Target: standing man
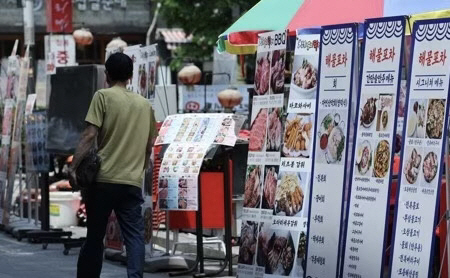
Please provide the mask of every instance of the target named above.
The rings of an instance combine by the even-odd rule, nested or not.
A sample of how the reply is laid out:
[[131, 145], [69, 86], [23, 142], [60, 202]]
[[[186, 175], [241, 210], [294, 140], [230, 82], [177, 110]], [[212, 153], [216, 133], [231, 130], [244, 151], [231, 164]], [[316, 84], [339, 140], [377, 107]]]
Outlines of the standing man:
[[107, 81], [111, 88], [99, 90], [95, 93], [85, 120], [87, 124], [75, 153], [70, 170], [71, 179], [76, 183], [76, 177], [75, 173], [82, 160], [97, 141], [98, 145], [98, 154], [102, 161], [95, 185], [87, 189], [87, 238], [80, 252], [77, 268], [77, 278], [99, 278], [101, 272], [103, 257], [103, 243], [108, 219], [113, 209], [117, 217], [125, 243], [127, 254], [127, 272], [129, 278], [143, 277], [143, 269], [145, 256], [144, 235], [144, 225], [141, 208], [143, 201], [141, 186], [143, 182], [144, 173], [148, 166], [153, 142], [157, 134], [153, 110], [148, 100], [137, 94], [127, 90], [126, 85], [133, 72], [133, 64], [131, 59], [123, 53], [115, 53], [110, 56], [105, 64]]

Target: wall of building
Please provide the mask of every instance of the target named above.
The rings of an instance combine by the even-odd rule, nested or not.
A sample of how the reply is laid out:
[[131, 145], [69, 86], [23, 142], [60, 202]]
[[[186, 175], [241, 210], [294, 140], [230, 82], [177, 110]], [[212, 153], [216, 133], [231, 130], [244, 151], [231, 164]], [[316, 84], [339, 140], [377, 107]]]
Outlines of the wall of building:
[[[74, 28], [85, 27], [89, 28], [94, 33], [110, 34], [113, 33], [145, 33], [150, 23], [151, 13], [150, 0], [73, 0], [73, 16]], [[23, 32], [23, 16], [22, 9], [17, 7], [17, 3], [21, 0], [0, 0], [0, 33], [18, 33]], [[36, 33], [45, 33], [46, 19], [45, 13], [46, 7], [46, 0], [34, 0], [35, 4], [35, 13], [34, 13], [36, 29]]]

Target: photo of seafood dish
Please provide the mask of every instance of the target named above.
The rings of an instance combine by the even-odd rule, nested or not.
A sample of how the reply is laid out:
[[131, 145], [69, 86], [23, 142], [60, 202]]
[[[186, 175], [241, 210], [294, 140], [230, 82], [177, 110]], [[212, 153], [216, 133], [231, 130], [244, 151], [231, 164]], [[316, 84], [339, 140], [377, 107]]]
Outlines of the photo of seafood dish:
[[271, 67], [271, 76], [270, 83], [272, 94], [277, 94], [284, 93], [284, 79], [285, 57], [285, 51], [283, 50], [274, 50], [272, 54]]
[[258, 228], [257, 222], [245, 221], [242, 226], [241, 231], [240, 244], [238, 262], [240, 264], [253, 265], [256, 251], [257, 240]]
[[419, 171], [422, 160], [422, 157], [414, 147], [411, 152], [411, 154], [409, 158], [407, 158], [404, 169], [404, 173], [405, 177], [409, 184], [414, 184], [417, 180], [420, 170]]
[[178, 182], [178, 187], [181, 188], [187, 188], [187, 180], [184, 178], [180, 178]]
[[425, 124], [426, 110], [427, 100], [411, 100], [412, 105], [409, 109], [410, 111], [407, 122], [407, 136], [414, 138], [425, 138]]
[[148, 93], [147, 98], [152, 99], [150, 98], [154, 98], [156, 81], [156, 62], [150, 62], [149, 65], [148, 85]]
[[312, 97], [317, 86], [317, 78], [318, 72], [315, 66], [307, 60], [308, 59], [303, 58], [300, 67], [294, 72], [291, 85], [295, 92], [302, 96], [307, 98]]
[[147, 74], [145, 64], [141, 64], [140, 66], [139, 64], [139, 72], [138, 76], [139, 86], [139, 92], [141, 96], [146, 97], [147, 97]]
[[313, 131], [312, 114], [298, 114], [292, 113], [287, 116], [283, 138], [283, 145], [282, 152], [284, 156], [289, 157], [310, 157], [312, 135]]
[[179, 188], [178, 191], [179, 197], [183, 197], [181, 198], [187, 197], [188, 192], [187, 189], [188, 188]]
[[266, 147], [266, 151], [279, 151], [281, 146], [282, 126], [281, 120], [282, 114], [281, 108], [275, 108], [269, 113], [268, 118], [268, 127], [267, 134]]
[[289, 231], [262, 229], [259, 234], [258, 239], [258, 247], [257, 262], [258, 266], [265, 267], [265, 274], [269, 274], [285, 276], [290, 276], [294, 265], [295, 255], [295, 248], [293, 236], [293, 233]]
[[438, 169], [438, 158], [437, 154], [432, 151], [425, 156], [423, 164], [423, 170], [424, 178], [427, 183], [431, 183], [434, 179], [436, 176]]
[[427, 138], [438, 139], [442, 138], [444, 120], [445, 110], [446, 109], [445, 104], [445, 99], [431, 99], [429, 102], [427, 115], [426, 128], [426, 132]]
[[360, 121], [360, 122], [363, 127], [370, 128], [373, 123], [376, 115], [377, 107], [376, 105], [377, 99], [372, 97], [368, 99], [367, 98], [366, 102], [361, 110]]
[[384, 178], [388, 172], [389, 168], [390, 158], [390, 145], [388, 141], [387, 140], [383, 140], [379, 142], [375, 151], [375, 155], [373, 171], [373, 176], [379, 178]]
[[247, 175], [245, 184], [244, 203], [244, 207], [249, 208], [258, 208], [260, 205], [261, 196], [262, 178], [261, 176], [262, 172], [261, 166], [249, 165], [247, 169]]
[[389, 127], [388, 123], [390, 122], [390, 118], [389, 113], [391, 113], [393, 107], [394, 101], [394, 96], [391, 94], [380, 94], [379, 96], [380, 110], [378, 110], [377, 115], [377, 121], [376, 130], [379, 131], [384, 131]]
[[159, 188], [168, 188], [168, 179], [164, 178], [161, 178], [159, 181]]
[[266, 108], [262, 108], [258, 113], [255, 119], [254, 119], [250, 129], [249, 146], [249, 151], [263, 151], [265, 138], [266, 138], [266, 134], [268, 115], [268, 109]]
[[262, 208], [265, 209], [273, 209], [274, 207], [277, 184], [279, 168], [278, 166], [266, 166], [265, 169], [265, 177], [263, 189], [263, 197]]
[[330, 113], [325, 116], [322, 121], [318, 133], [318, 142], [320, 149], [324, 154], [327, 163], [331, 164], [339, 162], [342, 160], [342, 156], [344, 152], [345, 146], [345, 136], [344, 132], [345, 124], [341, 119], [341, 115], [338, 113]]
[[187, 200], [184, 198], [179, 198], [178, 201], [178, 208], [181, 209], [186, 209], [187, 207]]
[[306, 256], [306, 233], [302, 231], [300, 234], [299, 242], [298, 247], [296, 263], [296, 277], [303, 277], [303, 274], [305, 270], [306, 264], [305, 258]]
[[300, 176], [296, 173], [287, 173], [282, 176], [279, 186], [276, 191], [275, 202], [275, 207], [274, 211], [276, 215], [285, 216], [295, 216], [303, 209], [304, 194], [303, 190], [300, 185]]
[[364, 175], [368, 172], [372, 165], [372, 148], [370, 143], [366, 140], [363, 141], [363, 142], [359, 144], [357, 148], [357, 152], [356, 163], [357, 169], [360, 175]]
[[265, 52], [258, 54], [256, 64], [256, 69], [254, 81], [255, 85], [255, 90], [256, 94], [260, 95], [264, 95], [268, 92], [269, 88], [270, 70], [270, 52]]
[[159, 192], [159, 196], [158, 196], [159, 198], [166, 199], [168, 196], [168, 188], [160, 188]]

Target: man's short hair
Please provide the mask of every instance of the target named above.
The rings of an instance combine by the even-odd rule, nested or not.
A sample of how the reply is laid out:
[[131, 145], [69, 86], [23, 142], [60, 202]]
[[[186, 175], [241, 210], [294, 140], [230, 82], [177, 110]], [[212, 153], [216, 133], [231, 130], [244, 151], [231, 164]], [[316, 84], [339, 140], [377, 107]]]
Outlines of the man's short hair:
[[133, 73], [133, 62], [131, 58], [125, 54], [119, 52], [111, 55], [107, 60], [105, 64], [105, 67], [112, 82], [113, 81], [119, 81], [124, 82], [131, 78]]

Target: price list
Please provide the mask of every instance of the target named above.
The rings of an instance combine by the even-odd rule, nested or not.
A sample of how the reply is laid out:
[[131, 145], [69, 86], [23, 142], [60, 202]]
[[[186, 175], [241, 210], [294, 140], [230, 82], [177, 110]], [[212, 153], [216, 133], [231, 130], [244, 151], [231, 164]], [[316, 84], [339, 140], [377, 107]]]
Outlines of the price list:
[[450, 51], [450, 19], [435, 21], [415, 21], [413, 32], [413, 50], [407, 104], [407, 115], [404, 136], [401, 171], [399, 175], [399, 192], [396, 210], [395, 232], [392, 244], [393, 249], [391, 259], [391, 277], [429, 277], [431, 255], [435, 228], [435, 216], [443, 166], [442, 162], [448, 114], [448, 100], [450, 69], [447, 55]]
[[372, 19], [365, 22], [363, 62], [360, 78], [360, 92], [357, 113], [354, 150], [353, 154], [350, 195], [345, 240], [345, 245], [342, 262], [342, 277], [382, 277], [385, 242], [386, 219], [390, 189], [391, 169], [394, 153], [394, 138], [396, 131], [398, 92], [400, 88], [400, 82], [405, 21], [405, 17], [390, 17], [392, 18]]
[[[353, 67], [356, 37], [356, 24], [350, 24], [343, 26], [332, 26], [321, 29], [321, 49], [319, 87], [316, 118], [317, 128], [315, 136], [312, 188], [310, 207], [310, 215], [307, 250], [307, 264], [306, 277], [330, 277], [331, 273], [338, 273], [338, 260], [341, 230], [342, 213], [342, 206], [344, 194], [345, 176], [349, 135], [349, 119], [351, 103]], [[331, 32], [338, 34], [335, 38], [330, 37]]]

